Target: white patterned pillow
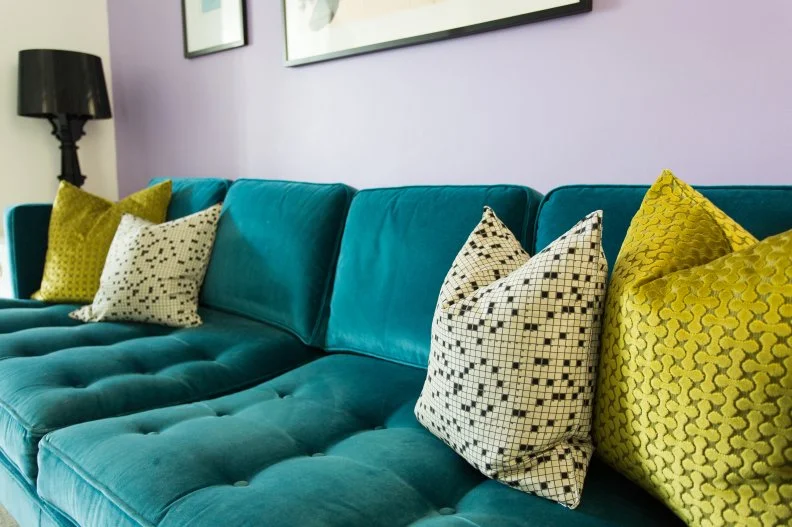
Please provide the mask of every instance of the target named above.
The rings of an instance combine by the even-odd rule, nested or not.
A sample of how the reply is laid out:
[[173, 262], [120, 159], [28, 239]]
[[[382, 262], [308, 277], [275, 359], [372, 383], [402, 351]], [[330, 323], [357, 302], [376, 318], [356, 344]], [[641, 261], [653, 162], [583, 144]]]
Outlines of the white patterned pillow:
[[145, 322], [177, 327], [194, 327], [203, 323], [197, 312], [199, 292], [209, 263], [222, 205], [216, 205], [201, 212], [163, 224], [154, 224], [130, 214], [124, 215], [112, 242], [101, 277], [99, 289], [91, 305], [85, 306], [71, 313], [72, 318], [86, 322], [113, 321]]
[[501, 220], [487, 207], [481, 220], [454, 261], [441, 290], [433, 322], [430, 358], [426, 381], [414, 412], [421, 423], [487, 476], [532, 494], [551, 499], [573, 508], [579, 504], [583, 483], [593, 448], [590, 434], [595, 371], [608, 266], [601, 248], [601, 211], [596, 211], [531, 259]]

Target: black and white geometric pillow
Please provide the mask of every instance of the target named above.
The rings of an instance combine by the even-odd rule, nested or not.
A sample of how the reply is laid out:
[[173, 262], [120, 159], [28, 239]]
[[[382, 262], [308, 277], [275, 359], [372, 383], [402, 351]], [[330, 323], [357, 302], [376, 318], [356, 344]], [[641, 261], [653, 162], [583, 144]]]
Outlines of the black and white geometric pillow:
[[86, 322], [113, 321], [144, 322], [176, 327], [194, 327], [203, 323], [197, 311], [199, 294], [209, 262], [215, 238], [221, 205], [216, 205], [201, 212], [163, 224], [154, 224], [130, 214], [124, 215], [112, 242], [101, 277], [99, 289], [91, 305], [85, 306], [71, 313], [72, 318]]
[[593, 450], [591, 435], [592, 401], [608, 265], [601, 247], [601, 210], [593, 213], [531, 259], [516, 238], [488, 207], [481, 220], [454, 261], [442, 287], [433, 321], [431, 349], [427, 378], [414, 412], [421, 423], [487, 476], [521, 490], [556, 501], [574, 509], [579, 503], [585, 475]]

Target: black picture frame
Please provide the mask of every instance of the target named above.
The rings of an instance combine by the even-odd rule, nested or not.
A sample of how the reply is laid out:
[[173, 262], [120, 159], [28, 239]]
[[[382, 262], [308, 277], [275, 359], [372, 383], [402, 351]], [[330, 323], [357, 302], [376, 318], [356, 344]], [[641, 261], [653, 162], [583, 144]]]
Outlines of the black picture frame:
[[576, 3], [540, 11], [438, 32], [381, 43], [299, 59], [290, 59], [288, 49], [286, 0], [281, 0], [284, 34], [284, 65], [288, 67], [299, 66], [385, 50], [444, 40], [533, 23], [568, 16], [590, 12], [593, 8], [593, 0], [580, 0]]
[[189, 51], [188, 44], [188, 34], [186, 10], [186, 4], [187, 0], [181, 0], [182, 29], [183, 31], [183, 45], [184, 57], [190, 59], [242, 47], [248, 45], [247, 0], [239, 0], [240, 4], [242, 25], [242, 39], [232, 42], [210, 47], [195, 51]]

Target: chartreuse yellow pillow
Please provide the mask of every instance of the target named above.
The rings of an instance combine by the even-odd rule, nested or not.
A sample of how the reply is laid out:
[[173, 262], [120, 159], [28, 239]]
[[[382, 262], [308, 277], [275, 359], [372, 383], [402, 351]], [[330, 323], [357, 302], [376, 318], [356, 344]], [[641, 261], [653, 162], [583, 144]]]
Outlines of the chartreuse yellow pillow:
[[595, 411], [594, 437], [601, 457], [662, 500], [691, 526], [739, 525], [754, 526], [792, 525], [792, 258], [792, 230], [760, 242], [692, 188], [666, 171], [648, 192], [629, 229], [616, 262], [608, 292]]
[[123, 214], [128, 213], [158, 224], [165, 220], [171, 196], [171, 181], [166, 181], [140, 191], [114, 203], [84, 191], [66, 182], [61, 183], [54, 202], [50, 223], [48, 245], [42, 282], [40, 290], [33, 295], [34, 299], [50, 302], [91, 303], [98, 289], [100, 278], [108, 251]]

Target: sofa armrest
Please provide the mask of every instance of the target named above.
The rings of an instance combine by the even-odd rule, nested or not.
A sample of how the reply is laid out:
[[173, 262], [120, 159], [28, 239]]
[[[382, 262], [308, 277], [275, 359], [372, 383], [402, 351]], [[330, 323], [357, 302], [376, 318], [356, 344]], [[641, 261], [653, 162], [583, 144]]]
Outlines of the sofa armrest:
[[52, 205], [48, 204], [24, 204], [11, 207], [6, 211], [5, 226], [9, 257], [9, 271], [12, 289], [15, 298], [28, 298], [40, 288], [42, 278], [48, 242], [48, 231]]

